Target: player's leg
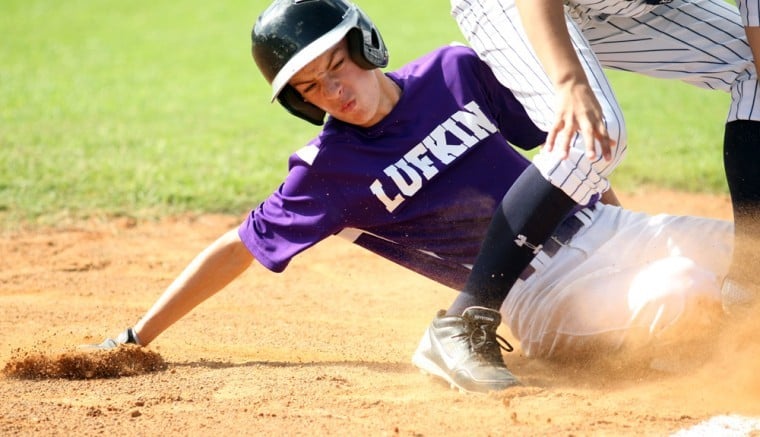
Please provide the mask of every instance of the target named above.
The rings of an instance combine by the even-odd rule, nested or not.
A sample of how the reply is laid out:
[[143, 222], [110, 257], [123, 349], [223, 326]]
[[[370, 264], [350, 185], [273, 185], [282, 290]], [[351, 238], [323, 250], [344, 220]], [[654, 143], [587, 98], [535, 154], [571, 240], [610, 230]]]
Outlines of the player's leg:
[[[534, 159], [533, 163], [510, 189], [497, 209], [464, 291], [450, 309], [453, 314], [478, 301], [483, 305], [498, 308], [519, 273], [535, 254], [531, 248], [539, 245], [569, 212], [578, 204], [587, 204], [609, 187], [606, 177], [623, 157], [626, 145], [624, 124], [622, 114], [602, 69], [576, 25], [570, 18], [565, 17], [572, 40], [590, 83], [602, 107], [608, 131], [617, 144], [611, 162], [600, 157], [592, 161], [586, 158], [582, 136], [576, 135], [568, 159], [562, 159], [560, 154], [541, 151]], [[531, 119], [542, 129], [549, 130], [555, 121], [556, 91], [528, 42], [513, 0], [452, 0], [452, 13], [469, 43], [490, 66], [501, 83], [510, 89], [524, 106]]]
[[[726, 283], [725, 291], [727, 304], [743, 305], [760, 291], [760, 280], [755, 273], [760, 257], [760, 173], [757, 169], [760, 161], [760, 87], [739, 9], [723, 0], [704, 0], [690, 1], [676, 0], [669, 4], [659, 6], [636, 18], [617, 17], [597, 18], [586, 16], [584, 32], [605, 67], [637, 72], [660, 78], [680, 80], [703, 88], [720, 90], [730, 93], [732, 98], [724, 135], [724, 167], [731, 196], [736, 227], [736, 246], [732, 268]], [[743, 2], [738, 2], [746, 21], [749, 16]]]
[[[501, 83], [513, 92], [535, 124], [544, 130], [549, 130], [555, 122], [557, 97], [553, 84], [541, 65], [526, 35], [513, 0], [452, 0], [452, 13], [468, 43], [491, 68]], [[593, 195], [606, 191], [609, 185], [605, 178], [623, 158], [626, 146], [626, 134], [622, 112], [600, 64], [575, 22], [567, 15], [566, 20], [573, 45], [584, 68], [590, 84], [602, 108], [608, 132], [617, 143], [612, 160], [608, 162], [600, 158], [592, 162], [584, 158], [585, 145], [579, 135], [574, 140], [570, 158], [565, 161], [543, 152], [533, 162], [544, 177], [560, 188], [578, 203], [586, 204]]]
[[731, 269], [723, 287], [725, 309], [731, 313], [743, 313], [750, 306], [756, 304], [760, 290], [760, 278], [757, 273], [760, 262], [760, 122], [752, 120], [736, 120], [727, 123], [724, 142], [724, 163], [727, 181], [732, 201], [735, 230], [735, 247]]
[[[610, 162], [603, 159], [600, 146], [596, 145], [598, 158], [592, 161], [585, 157], [586, 148], [580, 135], [576, 135], [568, 159], [562, 159], [563, 154], [542, 152], [510, 188], [495, 213], [464, 290], [446, 312], [437, 316], [430, 325], [413, 357], [413, 363], [425, 371], [440, 376], [462, 389], [479, 391], [496, 390], [515, 384], [516, 380], [507, 369], [500, 352], [496, 332], [500, 319], [498, 309], [520, 273], [535, 255], [533, 247], [540, 244], [576, 205], [590, 203], [610, 187], [606, 177], [623, 157], [625, 150], [625, 134], [622, 115], [602, 70], [577, 27], [568, 19], [568, 25], [591, 84], [603, 109], [608, 133], [617, 144]], [[548, 131], [555, 122], [555, 94], [551, 82], [533, 53], [521, 25], [513, 0], [452, 0], [453, 13], [470, 44], [490, 66], [501, 83], [511, 90], [521, 102], [536, 125]]]
[[[755, 94], [753, 82], [757, 79], [752, 62], [752, 56], [737, 7], [722, 0], [674, 0], [669, 3], [652, 8], [647, 12], [635, 17], [601, 15], [595, 16], [596, 11], [575, 9], [582, 24], [582, 30], [603, 67], [639, 73], [658, 78], [678, 80], [708, 89]], [[750, 101], [734, 96], [728, 120], [753, 118], [753, 109], [745, 104]]]
[[[755, 303], [760, 292], [760, 281], [757, 277], [756, 268], [760, 263], [760, 172], [757, 167], [760, 162], [760, 124], [755, 109], [758, 93], [757, 79], [755, 76], [754, 89], [750, 89], [751, 83], [747, 83], [733, 91], [732, 100], [737, 102], [736, 121], [730, 118], [726, 126], [724, 145], [724, 164], [733, 206], [736, 229], [736, 237], [734, 259], [731, 270], [723, 288], [724, 300], [729, 311], [735, 311], [751, 302]], [[760, 24], [760, 2], [756, 0], [736, 0], [743, 26], [757, 28]], [[756, 76], [759, 63], [756, 58], [754, 62]], [[760, 51], [760, 47], [753, 47], [753, 53]]]
[[508, 296], [502, 308], [503, 319], [522, 346], [523, 352], [533, 357], [565, 359], [598, 352], [606, 354], [624, 348], [648, 345], [691, 332], [712, 309], [720, 309], [720, 282], [728, 269], [732, 227], [730, 222], [691, 217], [651, 216], [612, 207], [600, 207], [592, 225], [582, 230], [551, 259], [537, 257], [532, 266], [536, 271], [517, 284]]

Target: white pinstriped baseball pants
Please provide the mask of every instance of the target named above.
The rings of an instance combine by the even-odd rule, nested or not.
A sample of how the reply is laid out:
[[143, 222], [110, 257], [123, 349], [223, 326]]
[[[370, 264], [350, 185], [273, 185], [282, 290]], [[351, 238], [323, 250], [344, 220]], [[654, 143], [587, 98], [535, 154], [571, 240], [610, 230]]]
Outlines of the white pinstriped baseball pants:
[[[552, 127], [556, 119], [555, 106], [557, 101], [552, 83], [532, 50], [519, 18], [518, 12], [513, 0], [451, 0], [452, 13], [468, 43], [491, 68], [499, 81], [512, 91], [537, 126], [546, 131]], [[566, 20], [570, 34], [591, 85], [602, 107], [608, 132], [617, 143], [613, 150], [613, 160], [605, 161], [598, 152], [599, 158], [592, 162], [587, 159], [582, 137], [576, 134], [568, 159], [563, 160], [556, 154], [541, 152], [534, 157], [534, 163], [544, 177], [562, 190], [580, 204], [587, 204], [593, 195], [606, 191], [610, 187], [607, 177], [623, 158], [626, 146], [626, 132], [622, 113], [609, 83], [597, 59], [574, 21], [566, 13]]]
[[[608, 130], [618, 144], [613, 161], [588, 162], [583, 155], [584, 147], [582, 138], [576, 137], [570, 159], [563, 161], [544, 153], [537, 154], [533, 162], [545, 177], [582, 205], [594, 194], [604, 192], [609, 186], [606, 178], [622, 159], [626, 149], [626, 133], [624, 119], [614, 94], [602, 70], [603, 66], [661, 78], [676, 79], [702, 87], [731, 93], [732, 99], [726, 121], [741, 119], [760, 120], [760, 94], [755, 70], [738, 9], [722, 0], [675, 0], [671, 3], [655, 6], [628, 0], [574, 0], [566, 2], [566, 19], [572, 40], [593, 89], [602, 106]], [[451, 0], [452, 13], [467, 41], [490, 66], [501, 82], [513, 91], [535, 123], [545, 131], [555, 122], [555, 92], [551, 83], [530, 46], [513, 0]], [[750, 23], [757, 21], [757, 0], [748, 0], [747, 5], [741, 3], [743, 14]]]
[[740, 12], [744, 25], [750, 27], [760, 27], [760, 0], [737, 0], [736, 2]]
[[707, 89], [724, 91], [731, 94], [731, 102], [726, 121], [743, 120], [760, 120], [760, 92], [751, 50], [747, 42], [743, 23], [738, 8], [722, 0], [675, 0], [670, 3], [657, 6], [635, 17], [613, 16], [594, 18], [590, 5], [584, 9], [581, 1], [576, 2], [573, 11], [581, 21], [584, 35], [603, 66], [608, 68], [641, 73], [653, 77], [677, 80]]
[[583, 359], [595, 354], [607, 356], [612, 352], [648, 350], [680, 343], [684, 334], [696, 333], [697, 328], [715, 329], [714, 325], [702, 323], [707, 315], [722, 316], [720, 287], [729, 265], [733, 239], [732, 222], [687, 216], [658, 215], [654, 216], [598, 203], [589, 223], [551, 257], [540, 252], [531, 263], [532, 274], [516, 283], [510, 291], [501, 308], [503, 323], [508, 326], [526, 355], [533, 358], [560, 359]]

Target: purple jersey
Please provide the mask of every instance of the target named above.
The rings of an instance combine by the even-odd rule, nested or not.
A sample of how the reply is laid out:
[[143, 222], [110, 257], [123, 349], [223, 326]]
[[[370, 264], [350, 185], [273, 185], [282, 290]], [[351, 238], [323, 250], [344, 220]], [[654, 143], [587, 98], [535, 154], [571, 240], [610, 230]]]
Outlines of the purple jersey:
[[369, 128], [362, 128], [329, 118], [319, 136], [290, 157], [288, 175], [280, 188], [253, 211], [238, 230], [242, 241], [260, 263], [276, 273], [284, 270], [292, 257], [327, 237], [339, 233], [368, 250], [441, 283], [459, 289], [463, 286], [496, 206], [529, 162], [506, 142], [528, 150], [542, 144], [546, 136], [530, 120], [511, 92], [500, 85], [489, 69], [470, 48], [447, 45], [388, 74], [403, 90], [397, 105], [381, 122]]

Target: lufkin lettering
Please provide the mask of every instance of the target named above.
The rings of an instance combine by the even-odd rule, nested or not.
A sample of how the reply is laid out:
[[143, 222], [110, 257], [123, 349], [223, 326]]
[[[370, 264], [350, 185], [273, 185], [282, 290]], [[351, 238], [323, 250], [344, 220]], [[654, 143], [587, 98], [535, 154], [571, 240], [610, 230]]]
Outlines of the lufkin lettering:
[[[400, 160], [384, 169], [384, 173], [389, 177], [395, 189], [389, 192], [385, 190], [382, 182], [377, 179], [370, 185], [370, 190], [384, 205], [388, 212], [392, 212], [402, 203], [421, 189], [425, 180], [429, 180], [439, 172], [439, 167], [434, 163], [433, 158], [445, 166], [451, 163], [468, 149], [490, 135], [497, 132], [497, 127], [488, 119], [475, 102], [470, 102], [464, 106], [464, 110], [458, 111], [438, 126], [419, 143], [407, 152]], [[459, 140], [452, 143], [448, 142], [455, 139]]]

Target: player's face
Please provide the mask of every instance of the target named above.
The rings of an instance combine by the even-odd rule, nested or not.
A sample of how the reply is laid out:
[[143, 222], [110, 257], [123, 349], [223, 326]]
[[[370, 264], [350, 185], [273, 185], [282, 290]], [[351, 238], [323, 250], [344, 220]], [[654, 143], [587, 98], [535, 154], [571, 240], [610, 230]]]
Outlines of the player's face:
[[378, 69], [366, 70], [355, 64], [349, 54], [346, 40], [345, 39], [308, 64], [291, 78], [290, 84], [302, 95], [304, 99], [344, 122], [365, 127], [374, 125], [385, 117], [398, 100], [385, 91], [389, 85], [384, 81], [391, 81]]

